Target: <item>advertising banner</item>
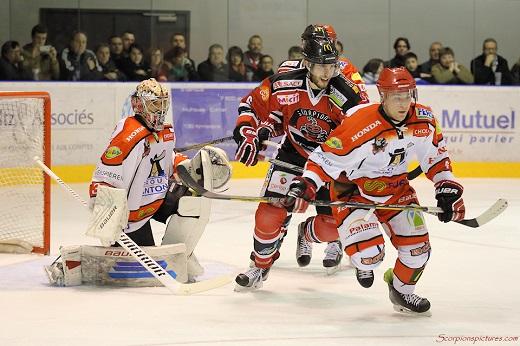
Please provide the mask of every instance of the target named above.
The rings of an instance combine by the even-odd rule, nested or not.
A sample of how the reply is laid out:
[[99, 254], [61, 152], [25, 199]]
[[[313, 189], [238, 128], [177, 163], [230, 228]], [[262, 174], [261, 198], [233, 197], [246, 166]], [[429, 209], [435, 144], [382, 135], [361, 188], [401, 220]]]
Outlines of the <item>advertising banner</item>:
[[[520, 151], [514, 150], [519, 144], [518, 115], [520, 111], [520, 87], [450, 86], [422, 86], [418, 87], [420, 103], [431, 106], [443, 129], [451, 156], [455, 161], [474, 162], [520, 162]], [[1, 82], [0, 90], [16, 90], [47, 91], [51, 94], [52, 112], [52, 152], [54, 165], [93, 165], [105, 149], [114, 126], [120, 119], [132, 113], [129, 98], [137, 83], [21, 82]], [[168, 83], [173, 101], [167, 119], [173, 119], [177, 140], [177, 146], [184, 146], [232, 135], [240, 99], [256, 85], [251, 83]], [[236, 146], [233, 140], [220, 145], [232, 159]], [[374, 85], [368, 85], [370, 100], [378, 102], [379, 96]]]

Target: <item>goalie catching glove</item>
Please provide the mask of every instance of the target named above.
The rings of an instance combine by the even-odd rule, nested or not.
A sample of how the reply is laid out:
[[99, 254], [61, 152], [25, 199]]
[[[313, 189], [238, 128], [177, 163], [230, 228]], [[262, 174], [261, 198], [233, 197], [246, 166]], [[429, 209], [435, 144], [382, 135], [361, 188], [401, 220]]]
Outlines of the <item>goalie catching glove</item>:
[[443, 180], [435, 184], [435, 197], [437, 200], [437, 206], [441, 208], [444, 212], [437, 215], [439, 220], [443, 222], [456, 221], [464, 219], [465, 213], [465, 208], [463, 198], [462, 200], [463, 187], [459, 184], [453, 181]]
[[292, 213], [304, 213], [308, 207], [310, 201], [315, 199], [316, 195], [316, 190], [317, 188], [314, 182], [308, 179], [301, 177], [295, 177], [292, 181], [289, 187], [289, 190], [283, 204], [289, 211], [292, 206]]

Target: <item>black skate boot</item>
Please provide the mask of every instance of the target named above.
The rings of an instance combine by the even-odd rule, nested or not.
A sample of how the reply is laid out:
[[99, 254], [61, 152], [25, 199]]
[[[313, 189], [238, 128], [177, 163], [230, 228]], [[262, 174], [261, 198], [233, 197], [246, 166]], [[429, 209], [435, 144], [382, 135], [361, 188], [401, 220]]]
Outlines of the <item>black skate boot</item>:
[[367, 288], [371, 287], [374, 281], [374, 274], [373, 270], [367, 270], [367, 271], [356, 268], [356, 274], [357, 280], [360, 284], [362, 287]]
[[312, 242], [307, 241], [304, 236], [304, 229], [306, 222], [301, 222], [298, 228], [297, 246], [296, 251], [296, 256], [297, 262], [300, 267], [304, 267], [310, 264], [312, 254]]
[[385, 272], [384, 277], [385, 282], [387, 282], [389, 289], [389, 296], [390, 300], [393, 304], [394, 310], [398, 312], [405, 313], [423, 315], [427, 316], [431, 316], [430, 307], [430, 302], [425, 298], [423, 298], [415, 294], [404, 294], [399, 292], [394, 288], [393, 283], [393, 272], [392, 267]]
[[236, 283], [235, 290], [237, 292], [243, 291], [254, 290], [258, 289], [262, 287], [263, 283], [267, 278], [271, 268], [264, 269], [254, 266], [248, 270], [244, 273], [239, 274], [235, 279]]
[[341, 248], [341, 245], [339, 241], [331, 242], [327, 245], [325, 251], [325, 256], [323, 260], [323, 267], [325, 267], [328, 275], [331, 275], [335, 273], [340, 270], [340, 264], [343, 256], [343, 252]]

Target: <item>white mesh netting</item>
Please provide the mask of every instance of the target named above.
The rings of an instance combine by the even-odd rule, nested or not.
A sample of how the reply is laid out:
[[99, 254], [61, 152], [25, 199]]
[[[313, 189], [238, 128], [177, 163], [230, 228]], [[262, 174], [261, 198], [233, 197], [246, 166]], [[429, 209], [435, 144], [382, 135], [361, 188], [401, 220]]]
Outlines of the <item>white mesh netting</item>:
[[0, 97], [0, 207], [2, 211], [0, 219], [0, 242], [12, 239], [18, 239], [27, 242], [36, 247], [43, 247], [44, 237], [44, 181], [42, 171], [34, 165], [33, 156], [44, 157], [44, 100], [40, 98], [8, 98]]

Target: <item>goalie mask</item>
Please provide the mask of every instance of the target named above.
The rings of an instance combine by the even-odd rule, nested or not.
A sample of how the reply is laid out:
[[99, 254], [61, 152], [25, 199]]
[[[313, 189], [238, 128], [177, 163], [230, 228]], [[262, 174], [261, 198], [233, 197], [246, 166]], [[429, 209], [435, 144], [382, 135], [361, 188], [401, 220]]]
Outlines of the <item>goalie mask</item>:
[[231, 166], [224, 150], [210, 146], [205, 146], [190, 160], [186, 160], [180, 163], [186, 167], [193, 178], [195, 180], [209, 190], [213, 190], [221, 188], [228, 182], [231, 177]]
[[150, 130], [159, 131], [163, 130], [165, 117], [169, 107], [169, 94], [168, 90], [153, 78], [151, 78], [140, 82], [131, 98], [132, 107], [136, 115], [142, 119]]

